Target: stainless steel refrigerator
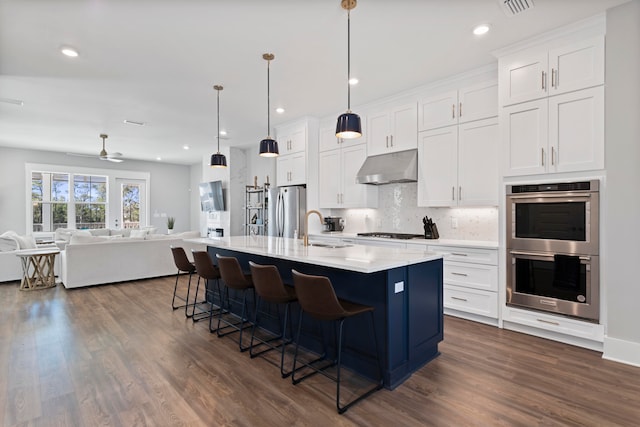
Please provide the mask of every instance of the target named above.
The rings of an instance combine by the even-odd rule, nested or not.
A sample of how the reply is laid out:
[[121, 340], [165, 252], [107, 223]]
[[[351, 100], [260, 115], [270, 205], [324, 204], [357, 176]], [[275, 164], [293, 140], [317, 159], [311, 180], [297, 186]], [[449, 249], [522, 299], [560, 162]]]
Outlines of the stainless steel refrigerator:
[[268, 235], [282, 237], [293, 238], [296, 231], [299, 237], [304, 233], [304, 218], [306, 211], [306, 188], [301, 186], [286, 186], [284, 187], [275, 187], [268, 190]]

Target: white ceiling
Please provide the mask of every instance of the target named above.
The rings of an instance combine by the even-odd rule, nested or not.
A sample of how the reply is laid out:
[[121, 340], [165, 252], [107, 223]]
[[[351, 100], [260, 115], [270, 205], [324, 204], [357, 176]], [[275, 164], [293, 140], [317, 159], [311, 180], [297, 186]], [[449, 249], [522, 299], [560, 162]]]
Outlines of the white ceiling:
[[[271, 108], [285, 107], [285, 114], [272, 113], [272, 126], [306, 115], [321, 117], [342, 112], [346, 107], [346, 14], [338, 0], [0, 0], [0, 97], [25, 101], [23, 107], [0, 102], [0, 146], [95, 154], [101, 151], [99, 133], [108, 133], [107, 152], [121, 151], [126, 158], [154, 161], [159, 155], [167, 163], [192, 164], [216, 149], [216, 93], [211, 86], [218, 84], [225, 86], [220, 95], [220, 126], [230, 134], [221, 144], [240, 147], [256, 146], [267, 134], [266, 65], [261, 54], [272, 51], [276, 58], [271, 64]], [[361, 80], [352, 90], [352, 104], [356, 106], [496, 61], [491, 51], [541, 33], [594, 15], [629, 0], [535, 0], [535, 8], [510, 18], [501, 10], [501, 0], [361, 0], [351, 14], [352, 74]], [[489, 22], [493, 30], [482, 38], [471, 35], [473, 25]], [[73, 45], [81, 54], [75, 60], [59, 54], [61, 45]], [[146, 126], [124, 125], [124, 119], [145, 122]]]

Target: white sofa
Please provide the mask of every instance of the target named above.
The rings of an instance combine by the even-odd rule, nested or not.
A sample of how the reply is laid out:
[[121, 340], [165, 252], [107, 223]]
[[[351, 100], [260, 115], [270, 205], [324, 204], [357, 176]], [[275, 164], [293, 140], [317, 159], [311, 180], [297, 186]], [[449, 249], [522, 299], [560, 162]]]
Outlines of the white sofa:
[[69, 242], [61, 253], [61, 280], [66, 288], [73, 288], [171, 275], [177, 272], [170, 248], [172, 246], [182, 246], [188, 254], [192, 249], [205, 250], [206, 246], [187, 243], [182, 240], [188, 238], [200, 237], [199, 232], [187, 232], [173, 235], [149, 235], [145, 238], [112, 238], [89, 236], [72, 236]]

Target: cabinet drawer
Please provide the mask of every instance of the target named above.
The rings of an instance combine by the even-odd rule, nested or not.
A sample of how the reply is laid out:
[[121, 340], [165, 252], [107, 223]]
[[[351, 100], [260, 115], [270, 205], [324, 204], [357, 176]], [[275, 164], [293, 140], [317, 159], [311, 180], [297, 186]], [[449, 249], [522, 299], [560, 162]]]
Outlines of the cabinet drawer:
[[483, 316], [497, 318], [498, 316], [498, 302], [497, 293], [457, 287], [452, 285], [444, 285], [444, 307], [450, 309], [458, 310]]
[[443, 279], [445, 284], [450, 284], [468, 287], [481, 290], [497, 291], [498, 278], [497, 277], [497, 266], [478, 264], [464, 263], [446, 260], [444, 263], [444, 275]]
[[560, 316], [556, 316], [534, 311], [518, 309], [511, 307], [505, 307], [503, 313], [503, 320], [515, 323], [566, 335], [602, 342], [604, 341], [604, 327], [601, 325]]
[[443, 255], [446, 262], [447, 261], [457, 261], [482, 264], [497, 265], [498, 263], [498, 255], [497, 250], [491, 249], [483, 249], [459, 247], [447, 246], [429, 246], [429, 251], [435, 252]]

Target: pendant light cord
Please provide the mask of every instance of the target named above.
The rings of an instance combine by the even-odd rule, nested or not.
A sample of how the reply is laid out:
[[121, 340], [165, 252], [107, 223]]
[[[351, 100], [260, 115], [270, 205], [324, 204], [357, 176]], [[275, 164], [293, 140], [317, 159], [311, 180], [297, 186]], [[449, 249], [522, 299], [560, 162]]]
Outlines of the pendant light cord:
[[350, 85], [351, 87], [350, 80], [350, 8], [348, 11], [348, 62], [347, 60], [348, 68], [348, 79], [347, 83], [348, 87], [348, 111], [352, 111], [350, 109]]
[[267, 134], [270, 139], [270, 60], [267, 59], [267, 105], [268, 119]]
[[220, 152], [219, 148], [220, 134], [220, 115], [219, 100], [220, 90], [217, 90], [217, 149], [218, 155]]

